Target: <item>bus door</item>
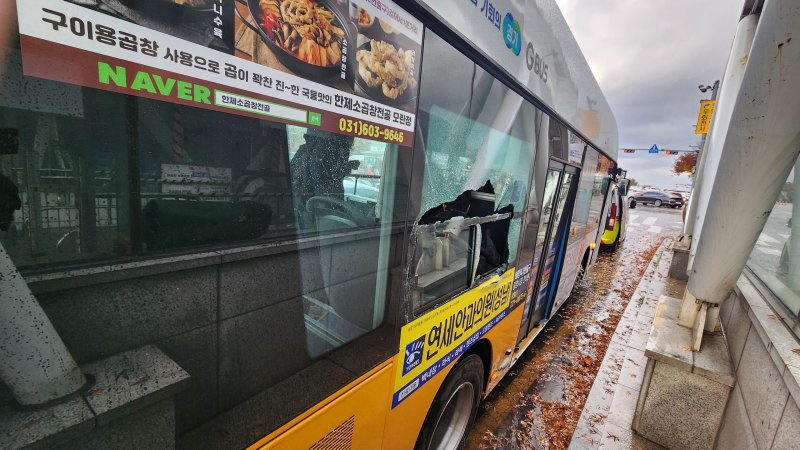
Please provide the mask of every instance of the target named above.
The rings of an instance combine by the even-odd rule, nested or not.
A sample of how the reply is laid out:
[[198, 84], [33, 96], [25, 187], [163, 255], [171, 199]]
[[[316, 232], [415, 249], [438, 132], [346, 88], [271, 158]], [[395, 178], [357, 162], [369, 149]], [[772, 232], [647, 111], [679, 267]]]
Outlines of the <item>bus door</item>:
[[567, 242], [570, 217], [578, 180], [577, 169], [555, 161], [551, 161], [547, 173], [539, 226], [532, 268], [535, 282], [531, 300], [533, 306], [528, 309], [527, 317], [523, 318], [520, 335], [525, 336], [544, 319], [549, 317], [557, 286]]

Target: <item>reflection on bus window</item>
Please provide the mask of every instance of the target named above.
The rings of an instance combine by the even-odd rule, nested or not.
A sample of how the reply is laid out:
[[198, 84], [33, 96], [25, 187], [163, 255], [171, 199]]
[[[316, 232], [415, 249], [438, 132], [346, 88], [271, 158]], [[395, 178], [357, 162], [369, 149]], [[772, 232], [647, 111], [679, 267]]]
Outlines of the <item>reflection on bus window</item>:
[[[138, 345], [163, 342], [162, 327], [174, 332], [179, 342], [174, 359], [191, 374], [193, 385], [175, 400], [176, 427], [179, 437], [209, 421], [224, 420], [224, 412], [251, 401], [275, 412], [266, 426], [259, 415], [239, 427], [248, 432], [232, 437], [244, 447], [252, 438], [251, 430], [276, 428], [350, 380], [316, 377], [317, 393], [278, 407], [266, 392], [286, 392], [293, 376], [324, 373], [318, 368], [332, 365], [328, 357], [347, 344], [357, 356], [352, 363], [365, 367], [385, 359], [395, 320], [390, 308], [390, 271], [400, 267], [396, 206], [407, 204], [407, 189], [397, 196], [398, 161], [404, 154], [394, 145], [245, 117], [43, 81], [74, 109], [57, 110], [0, 107], [0, 130], [15, 137], [0, 142], [0, 243], [21, 271], [45, 271], [57, 279], [75, 265], [96, 265], [113, 277], [138, 259], [153, 258], [152, 272], [129, 281], [123, 277], [102, 288], [92, 284], [53, 294], [67, 310], [44, 306], [58, 328], [75, 328], [101, 352], [114, 353], [122, 336], [135, 336]], [[208, 252], [238, 255], [246, 245], [248, 253], [230, 263], [208, 262]], [[173, 301], [175, 288], [187, 291], [175, 300], [196, 302], [163, 315], [163, 305]], [[171, 267], [175, 253], [184, 261], [197, 260], [191, 269]], [[78, 363], [85, 364], [101, 353], [82, 353]], [[211, 322], [199, 310], [207, 306], [216, 311]], [[72, 309], [93, 311], [76, 317], [64, 312]], [[249, 252], [260, 246], [270, 252], [253, 256]], [[84, 320], [114, 326], [82, 326]], [[313, 245], [297, 246], [298, 237]]]
[[[127, 99], [110, 93], [88, 90], [83, 94], [82, 117], [0, 108], [0, 125], [18, 133], [19, 149], [7, 150], [0, 158], [0, 173], [16, 188], [20, 202], [0, 239], [20, 267], [50, 265], [61, 262], [110, 259], [204, 246], [289, 238], [295, 235], [374, 226], [381, 217], [384, 163], [390, 145], [244, 117], [144, 99]], [[134, 157], [140, 176], [134, 177], [127, 168]]]

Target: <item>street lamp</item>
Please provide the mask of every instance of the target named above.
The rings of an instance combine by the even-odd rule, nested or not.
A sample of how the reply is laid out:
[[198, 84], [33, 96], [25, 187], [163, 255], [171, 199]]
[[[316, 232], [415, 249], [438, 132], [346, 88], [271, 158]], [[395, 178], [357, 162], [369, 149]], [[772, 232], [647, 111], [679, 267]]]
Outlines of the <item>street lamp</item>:
[[713, 86], [705, 85], [699, 85], [698, 88], [701, 92], [705, 93], [709, 90], [715, 91], [716, 90], [718, 86], [719, 80], [716, 80]]
[[[701, 190], [706, 154], [705, 148], [707, 143], [707, 139], [708, 133], [702, 135], [701, 141], [697, 149], [697, 159], [695, 165], [695, 171], [692, 189], [693, 193], [687, 206], [685, 211], [686, 213], [684, 217], [688, 217], [684, 224], [684, 234], [691, 237], [694, 233], [695, 217], [698, 199], [695, 194]], [[717, 79], [711, 86], [702, 84], [697, 87], [702, 93], [706, 93], [708, 90], [712, 90], [711, 100], [716, 101], [720, 83]]]

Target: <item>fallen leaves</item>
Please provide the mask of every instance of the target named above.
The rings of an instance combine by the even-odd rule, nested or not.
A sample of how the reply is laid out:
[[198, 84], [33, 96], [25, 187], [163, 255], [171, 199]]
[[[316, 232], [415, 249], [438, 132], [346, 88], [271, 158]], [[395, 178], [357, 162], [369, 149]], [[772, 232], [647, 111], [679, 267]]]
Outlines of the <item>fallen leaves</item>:
[[[493, 449], [530, 449], [565, 450], [569, 447], [585, 404], [607, 352], [611, 340], [626, 308], [633, 297], [645, 271], [660, 245], [662, 238], [644, 240], [638, 247], [631, 245], [614, 254], [601, 254], [596, 264], [572, 294], [575, 298], [564, 306], [558, 314], [564, 323], [546, 328], [541, 337], [547, 342], [530, 361], [514, 367], [522, 379], [527, 371], [535, 371], [537, 375], [528, 386], [515, 386], [525, 393], [518, 400], [508, 405], [507, 419], [501, 427], [482, 433], [479, 444], [468, 448]], [[616, 381], [625, 358], [623, 353], [609, 354], [609, 369], [616, 374], [610, 379], [608, 374], [598, 381], [605, 395], [614, 395]], [[587, 441], [597, 443], [601, 438], [605, 414], [594, 413], [588, 416], [579, 436]], [[644, 295], [639, 295], [634, 304], [638, 308], [649, 302]], [[608, 438], [617, 441], [616, 435]]]

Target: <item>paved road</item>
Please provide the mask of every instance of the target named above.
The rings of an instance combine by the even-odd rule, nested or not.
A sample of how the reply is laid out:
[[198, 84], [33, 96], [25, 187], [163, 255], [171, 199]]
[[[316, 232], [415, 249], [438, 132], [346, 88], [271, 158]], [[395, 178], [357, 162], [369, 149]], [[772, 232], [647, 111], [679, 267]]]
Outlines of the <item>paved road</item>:
[[[639, 206], [630, 211], [627, 238], [615, 252], [602, 252], [593, 268], [573, 292], [569, 303], [557, 313], [531, 347], [482, 405], [476, 422], [467, 440], [466, 450], [519, 450], [564, 448], [568, 446], [598, 366], [602, 360], [611, 334], [651, 257], [664, 235], [676, 236], [682, 229], [681, 210], [645, 206]], [[680, 291], [670, 295], [679, 296]]]
[[664, 232], [675, 232], [680, 233], [683, 227], [681, 214], [681, 210], [664, 207], [657, 207], [638, 204], [636, 208], [629, 210], [629, 214], [628, 233], [639, 232], [658, 234]]

